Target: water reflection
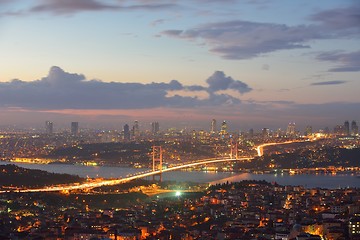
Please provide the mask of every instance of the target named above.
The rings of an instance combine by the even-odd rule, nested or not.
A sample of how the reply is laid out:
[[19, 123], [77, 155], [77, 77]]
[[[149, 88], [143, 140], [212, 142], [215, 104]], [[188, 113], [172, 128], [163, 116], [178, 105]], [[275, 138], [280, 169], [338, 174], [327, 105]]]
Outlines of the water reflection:
[[[234, 182], [245, 180], [262, 180], [283, 185], [301, 185], [310, 188], [316, 187], [327, 188], [338, 188], [355, 187], [360, 188], [360, 178], [354, 173], [331, 175], [333, 174], [313, 174], [291, 175], [282, 173], [280, 174], [260, 174], [244, 173], [222, 172], [205, 172], [183, 171], [175, 171], [173, 172], [168, 172], [163, 174], [163, 180], [178, 181], [178, 182], [187, 181], [205, 183], [209, 182], [213, 184], [219, 183]], [[18, 166], [31, 169], [37, 169], [57, 173], [65, 173], [93, 178], [97, 177], [110, 178], [115, 178], [149, 170], [150, 169], [142, 169], [122, 167], [96, 166], [69, 165], [63, 164], [50, 164], [46, 165], [38, 164], [30, 164], [14, 163]], [[2, 162], [0, 164], [8, 164], [10, 163]]]

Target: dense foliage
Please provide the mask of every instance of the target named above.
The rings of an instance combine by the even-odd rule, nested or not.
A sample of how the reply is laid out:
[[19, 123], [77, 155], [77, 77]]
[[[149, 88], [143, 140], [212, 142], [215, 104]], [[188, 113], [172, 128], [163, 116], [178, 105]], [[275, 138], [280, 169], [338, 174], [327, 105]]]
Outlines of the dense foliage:
[[0, 165], [0, 181], [1, 187], [7, 186], [18, 187], [40, 187], [49, 185], [70, 183], [77, 182], [82, 182], [84, 179], [78, 176], [67, 174], [57, 174], [39, 170], [22, 168], [15, 165]]

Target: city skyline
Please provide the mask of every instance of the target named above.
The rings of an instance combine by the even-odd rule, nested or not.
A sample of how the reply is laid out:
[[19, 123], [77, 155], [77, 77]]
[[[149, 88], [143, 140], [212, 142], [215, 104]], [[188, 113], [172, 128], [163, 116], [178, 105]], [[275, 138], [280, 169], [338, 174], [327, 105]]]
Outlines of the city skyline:
[[160, 122], [148, 122], [142, 123], [135, 119], [132, 124], [127, 122], [119, 123], [114, 127], [98, 126], [96, 127], [90, 126], [86, 123], [81, 127], [78, 122], [71, 122], [66, 125], [61, 124], [59, 125], [51, 121], [45, 121], [45, 126], [34, 126], [28, 129], [17, 126], [0, 126], [0, 131], [26, 131], [42, 133], [43, 132], [49, 135], [56, 133], [64, 133], [69, 132], [74, 136], [78, 136], [81, 132], [85, 133], [91, 131], [117, 132], [123, 134], [123, 138], [126, 134], [126, 140], [134, 139], [138, 137], [143, 133], [150, 133], [154, 135], [177, 131], [185, 133], [196, 132], [222, 135], [223, 134], [242, 134], [252, 136], [256, 134], [276, 136], [285, 136], [290, 137], [309, 136], [313, 134], [321, 133], [348, 136], [358, 136], [359, 132], [359, 128], [356, 121], [352, 120], [350, 126], [350, 121], [346, 120], [342, 123], [335, 125], [317, 129], [310, 125], [303, 126], [303, 125], [298, 126], [295, 122], [290, 122], [287, 126], [283, 126], [276, 128], [269, 128], [265, 127], [259, 128], [238, 128], [225, 120], [218, 124], [216, 119], [212, 119], [207, 127], [203, 128], [197, 128], [193, 126], [187, 126], [183, 128], [179, 128], [178, 126], [173, 126], [163, 121], [160, 128]]
[[156, 121], [173, 125], [209, 129], [211, 119], [216, 119], [220, 124], [224, 119], [237, 129], [286, 127], [289, 122], [301, 123], [301, 128], [311, 124], [314, 129], [335, 126], [346, 121], [360, 121], [359, 75], [360, 67], [360, 47], [359, 43], [360, 27], [360, 4], [356, 1], [236, 1], [201, 0], [195, 1], [111, 1], [78, 1], [58, 0], [4, 1], [0, 2], [1, 33], [0, 50], [3, 56], [0, 61], [2, 67], [0, 81], [0, 125], [43, 125], [44, 119], [65, 125], [75, 120], [86, 124], [112, 126], [136, 120], [149, 123]]

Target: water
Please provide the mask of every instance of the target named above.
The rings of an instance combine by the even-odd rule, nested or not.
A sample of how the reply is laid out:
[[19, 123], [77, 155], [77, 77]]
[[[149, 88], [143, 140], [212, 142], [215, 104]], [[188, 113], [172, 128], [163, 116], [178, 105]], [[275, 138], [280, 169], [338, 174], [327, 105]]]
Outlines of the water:
[[353, 174], [339, 174], [335, 175], [327, 174], [301, 174], [297, 175], [279, 174], [258, 174], [242, 173], [218, 181], [213, 183], [223, 183], [227, 181], [230, 182], [236, 182], [244, 180], [264, 180], [268, 182], [275, 182], [281, 185], [288, 185], [297, 186], [301, 185], [307, 188], [316, 188], [316, 187], [332, 189], [337, 188], [344, 188], [353, 187], [360, 188], [360, 177]]
[[85, 166], [81, 165], [59, 164], [38, 164], [16, 163], [2, 162], [1, 164], [14, 164], [21, 167], [31, 169], [38, 169], [50, 172], [57, 173], [65, 173], [73, 175], [77, 175], [81, 177], [88, 177], [93, 178], [97, 177], [110, 178], [116, 178], [125, 177], [126, 175], [148, 170], [149, 169], [141, 169], [122, 167], [98, 166]]
[[[244, 180], [264, 180], [268, 182], [275, 182], [281, 185], [291, 185], [295, 186], [300, 185], [310, 188], [318, 187], [331, 189], [336, 188], [356, 187], [360, 189], [360, 178], [353, 174], [339, 174], [335, 175], [325, 174], [307, 174], [299, 175], [277, 174], [262, 174], [242, 173], [220, 172], [207, 172], [185, 171], [175, 171], [163, 173], [163, 180], [180, 181], [189, 181], [203, 183], [213, 183], [236, 182]], [[50, 172], [59, 173], [66, 173], [83, 177], [90, 177], [117, 178], [124, 177], [128, 174], [131, 174], [148, 170], [149, 169], [139, 169], [124, 167], [90, 166], [59, 164], [36, 164], [14, 163], [14, 164], [25, 168], [34, 169], [38, 169]], [[0, 162], [0, 164], [10, 164], [6, 162]]]

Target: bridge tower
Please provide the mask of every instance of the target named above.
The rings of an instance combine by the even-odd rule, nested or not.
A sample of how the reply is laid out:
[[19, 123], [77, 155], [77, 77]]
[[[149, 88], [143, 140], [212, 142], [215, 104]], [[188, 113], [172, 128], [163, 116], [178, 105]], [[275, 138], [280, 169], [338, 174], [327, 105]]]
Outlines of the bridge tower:
[[[159, 176], [160, 176], [159, 180], [161, 183], [162, 179], [162, 165], [163, 161], [162, 148], [161, 146], [153, 146], [152, 149], [152, 154], [153, 168], [152, 170], [154, 171], [159, 170], [160, 172]], [[155, 180], [155, 175], [153, 175], [153, 180]]]
[[233, 158], [238, 159], [238, 142], [235, 140], [231, 139], [230, 142], [230, 158], [233, 159]]

